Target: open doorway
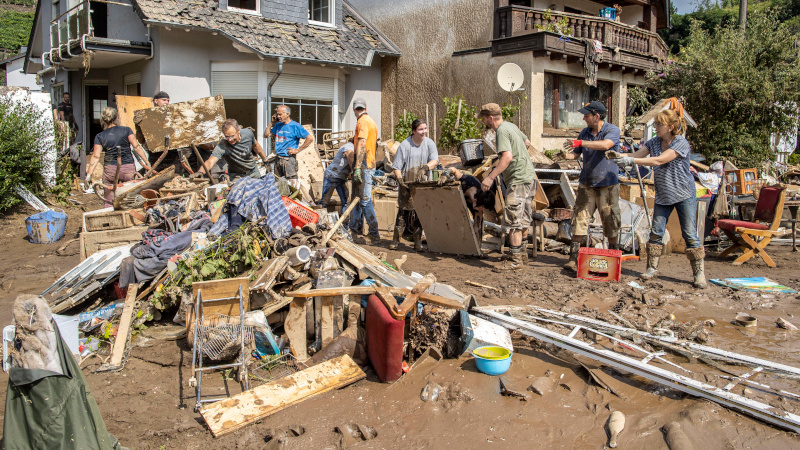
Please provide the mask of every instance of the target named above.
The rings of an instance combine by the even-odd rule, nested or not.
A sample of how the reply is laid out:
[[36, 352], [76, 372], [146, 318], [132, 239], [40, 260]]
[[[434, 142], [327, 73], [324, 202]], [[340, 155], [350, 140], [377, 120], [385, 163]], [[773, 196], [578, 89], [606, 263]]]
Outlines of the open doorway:
[[107, 38], [108, 36], [108, 10], [107, 3], [103, 2], [97, 2], [94, 1], [90, 2], [91, 10], [91, 21], [93, 28], [93, 33], [94, 37]]
[[91, 85], [84, 87], [84, 97], [85, 125], [87, 132], [87, 140], [85, 146], [87, 153], [91, 153], [95, 136], [99, 133], [103, 131], [101, 119], [101, 114], [104, 108], [108, 106], [108, 85]]

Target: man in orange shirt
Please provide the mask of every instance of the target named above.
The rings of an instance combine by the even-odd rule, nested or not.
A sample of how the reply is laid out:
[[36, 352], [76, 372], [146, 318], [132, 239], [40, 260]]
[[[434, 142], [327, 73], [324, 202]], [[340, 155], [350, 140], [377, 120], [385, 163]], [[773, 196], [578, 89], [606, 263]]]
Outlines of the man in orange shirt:
[[[353, 209], [349, 226], [351, 232], [358, 243], [368, 243], [374, 246], [380, 242], [377, 219], [371, 199], [371, 193], [373, 185], [373, 175], [375, 171], [375, 155], [377, 144], [378, 131], [375, 123], [366, 112], [367, 107], [366, 102], [363, 98], [356, 98], [353, 102], [353, 110], [357, 120], [354, 138], [355, 150], [355, 165], [352, 178], [353, 182], [353, 195], [360, 197], [358, 204]], [[365, 240], [358, 238], [363, 229], [363, 219], [367, 222], [369, 233]]]

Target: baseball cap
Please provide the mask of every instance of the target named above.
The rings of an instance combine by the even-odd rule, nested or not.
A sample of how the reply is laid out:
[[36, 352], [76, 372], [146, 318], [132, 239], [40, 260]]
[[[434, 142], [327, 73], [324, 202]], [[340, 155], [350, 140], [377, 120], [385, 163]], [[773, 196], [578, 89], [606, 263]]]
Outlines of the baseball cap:
[[579, 113], [584, 114], [605, 114], [607, 111], [606, 107], [602, 103], [598, 101], [592, 101], [585, 104], [582, 108], [578, 110]]
[[367, 105], [365, 100], [362, 98], [355, 98], [353, 101], [353, 109], [366, 109]]
[[491, 116], [502, 116], [502, 111], [499, 105], [495, 103], [489, 103], [482, 106], [481, 105], [480, 112], [474, 117], [479, 118], [484, 115]]
[[154, 100], [159, 99], [168, 99], [170, 98], [169, 94], [163, 91], [158, 91], [153, 97]]

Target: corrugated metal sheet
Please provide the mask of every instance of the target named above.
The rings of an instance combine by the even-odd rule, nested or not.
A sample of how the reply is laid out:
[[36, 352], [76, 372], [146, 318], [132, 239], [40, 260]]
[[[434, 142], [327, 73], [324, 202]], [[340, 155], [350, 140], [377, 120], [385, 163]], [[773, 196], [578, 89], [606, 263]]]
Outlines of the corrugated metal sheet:
[[[272, 93], [273, 97], [280, 97], [297, 99], [324, 100], [333, 101], [334, 97], [334, 79], [330, 78], [292, 74], [282, 74], [273, 87]], [[268, 73], [267, 79], [271, 79], [275, 73]]]
[[258, 71], [212, 71], [212, 96], [222, 95], [226, 99], [258, 99]]

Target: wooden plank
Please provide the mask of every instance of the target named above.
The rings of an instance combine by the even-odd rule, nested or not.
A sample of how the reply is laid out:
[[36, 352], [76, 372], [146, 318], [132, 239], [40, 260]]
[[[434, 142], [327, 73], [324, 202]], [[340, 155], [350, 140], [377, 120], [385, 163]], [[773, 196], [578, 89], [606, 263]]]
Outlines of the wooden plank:
[[[285, 295], [296, 299], [303, 299], [318, 296], [323, 297], [341, 295], [367, 295], [374, 294], [378, 295], [387, 307], [392, 315], [401, 318], [405, 315], [399, 313], [395, 307], [396, 301], [392, 296], [407, 296], [411, 291], [411, 289], [389, 287], [384, 290], [379, 290], [378, 286], [353, 286], [345, 288], [319, 289], [303, 291], [294, 291], [286, 293]], [[461, 301], [423, 292], [418, 295], [420, 301], [445, 308], [461, 310], [465, 310], [466, 306]], [[388, 291], [389, 298], [386, 296]]]
[[349, 355], [343, 355], [280, 379], [260, 386], [227, 399], [208, 405], [201, 410], [201, 414], [215, 438], [229, 433], [261, 420], [281, 410], [326, 392], [346, 386], [367, 377]]
[[269, 289], [273, 285], [276, 278], [288, 265], [288, 257], [284, 256], [278, 256], [280, 257], [270, 259], [264, 263], [260, 271], [253, 281], [249, 285], [249, 291], [264, 291]]
[[139, 284], [129, 284], [117, 335], [112, 348], [109, 366], [113, 370], [121, 366], [126, 347], [127, 347], [128, 335], [133, 318]]
[[394, 310], [399, 316], [403, 317], [415, 307], [420, 298], [420, 294], [429, 288], [436, 280], [433, 274], [428, 274], [419, 280], [411, 290], [405, 297], [403, 301], [400, 305], [395, 305]]
[[161, 152], [165, 150], [165, 137], [169, 136], [169, 149], [175, 149], [202, 144], [219, 142], [223, 137], [221, 127], [226, 118], [223, 96], [202, 98], [195, 100], [135, 111], [134, 121], [141, 130], [150, 152]]
[[123, 204], [128, 197], [134, 198], [139, 193], [143, 190], [148, 189], [158, 190], [168, 181], [175, 177], [175, 168], [173, 165], [162, 171], [160, 174], [147, 180], [130, 184], [118, 189], [113, 202], [113, 206], [115, 210], [119, 210], [124, 209]]
[[80, 234], [81, 256], [81, 260], [85, 260], [86, 258], [99, 251], [123, 245], [136, 243], [141, 241], [143, 232], [147, 230], [148, 226], [139, 226], [125, 229], [100, 231], [94, 232], [83, 232]]
[[[197, 292], [202, 290], [202, 295], [204, 314], [206, 316], [213, 314], [222, 314], [232, 316], [240, 316], [238, 296], [239, 287], [241, 286], [243, 295], [243, 304], [246, 312], [249, 311], [249, 277], [240, 277], [227, 279], [195, 282], [192, 285], [193, 297], [196, 299]], [[215, 301], [215, 299], [229, 298], [225, 300]]]
[[152, 108], [154, 107], [152, 98], [148, 97], [117, 95], [115, 97], [118, 113], [119, 121], [119, 125], [128, 127], [136, 131], [136, 125], [134, 119], [135, 111]]
[[469, 212], [459, 184], [435, 187], [412, 186], [412, 202], [426, 236], [428, 249], [432, 252], [481, 256], [480, 245], [472, 229]]
[[298, 360], [303, 361], [308, 359], [306, 336], [306, 311], [308, 300], [304, 298], [295, 298], [290, 305], [289, 312], [284, 322], [284, 329], [289, 340], [291, 349], [293, 354]]
[[320, 297], [321, 303], [321, 332], [320, 334], [323, 347], [327, 346], [332, 340], [334, 336], [334, 301], [335, 297], [329, 296], [324, 297]]

